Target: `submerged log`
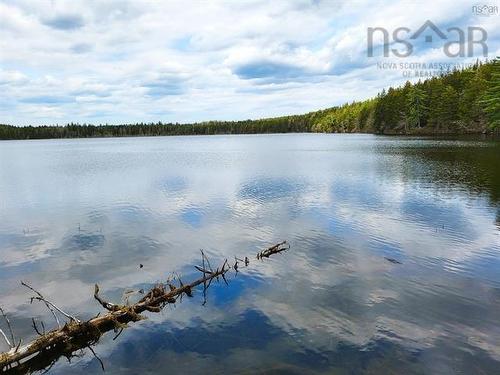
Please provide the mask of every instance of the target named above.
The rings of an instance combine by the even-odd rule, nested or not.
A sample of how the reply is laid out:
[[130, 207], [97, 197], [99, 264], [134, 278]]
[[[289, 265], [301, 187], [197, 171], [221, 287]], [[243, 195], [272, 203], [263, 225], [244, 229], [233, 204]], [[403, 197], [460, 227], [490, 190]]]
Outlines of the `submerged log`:
[[[168, 279], [165, 283], [159, 283], [151, 289], [137, 302], [131, 305], [114, 304], [104, 300], [99, 294], [99, 285], [95, 285], [94, 298], [106, 311], [104, 315], [99, 314], [90, 320], [82, 321], [62, 310], [54, 304], [50, 302], [39, 292], [24, 282], [21, 283], [36, 294], [30, 301], [37, 300], [44, 303], [54, 317], [59, 328], [50, 331], [41, 333], [33, 318], [33, 327], [40, 337], [22, 346], [20, 341], [16, 346], [10, 323], [5, 314], [1, 311], [9, 326], [11, 337], [10, 342], [4, 331], [0, 332], [11, 348], [8, 352], [0, 353], [0, 370], [4, 373], [21, 374], [30, 373], [49, 368], [63, 355], [69, 359], [75, 355], [74, 353], [82, 349], [89, 348], [105, 369], [103, 364], [92, 348], [104, 333], [113, 330], [118, 333], [115, 338], [126, 328], [128, 323], [139, 321], [146, 318], [142, 314], [146, 312], [160, 312], [166, 305], [174, 303], [184, 295], [192, 298], [192, 290], [203, 283], [204, 305], [206, 301], [206, 292], [213, 280], [222, 279], [227, 285], [226, 273], [232, 269], [238, 273], [239, 261], [237, 257], [232, 267], [226, 259], [221, 266], [213, 270], [208, 259], [202, 251], [202, 266], [194, 266], [203, 276], [185, 285], [177, 276], [178, 286]], [[257, 259], [267, 258], [288, 249], [286, 240], [258, 253]], [[62, 328], [56, 312], [65, 317], [66, 321]], [[243, 265], [248, 266], [249, 260], [246, 256]]]

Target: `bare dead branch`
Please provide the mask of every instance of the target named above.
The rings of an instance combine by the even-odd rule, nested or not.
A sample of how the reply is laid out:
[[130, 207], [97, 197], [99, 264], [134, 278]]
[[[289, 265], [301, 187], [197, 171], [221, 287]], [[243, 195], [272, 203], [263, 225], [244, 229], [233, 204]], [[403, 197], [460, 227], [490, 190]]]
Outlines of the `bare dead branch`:
[[79, 322], [80, 320], [73, 316], [65, 312], [56, 305], [53, 303], [41, 297], [31, 297], [35, 300], [38, 300], [45, 303], [49, 305], [53, 308], [58, 312], [67, 318], [71, 321]]
[[14, 352], [17, 352], [19, 349], [22, 343], [22, 339], [20, 339], [18, 345], [16, 347]]
[[13, 347], [12, 346], [6, 335], [3, 331], [4, 330], [0, 329], [0, 333], [9, 347]]
[[[205, 270], [205, 259], [204, 255], [203, 250], [200, 249], [200, 250], [202, 257], [202, 269], [200, 269], [196, 266], [194, 266], [204, 274], [208, 273], [209, 272]], [[202, 305], [204, 306], [206, 304], [207, 300], [206, 294], [207, 290], [207, 285], [205, 280], [203, 283], [203, 296], [204, 300]]]
[[210, 264], [209, 260], [205, 254], [203, 250], [200, 250], [202, 254], [202, 256], [205, 260], [205, 261], [207, 264], [209, 269], [213, 272], [213, 270]]
[[2, 308], [0, 306], [0, 312], [6, 322], [10, 335], [11, 341], [10, 343], [5, 333], [0, 329], [0, 332], [4, 338], [9, 347], [14, 347], [15, 345], [15, 337], [11, 326], [10, 321]]
[[78, 322], [80, 322], [77, 318], [65, 312], [53, 303], [44, 298], [44, 296], [38, 291], [26, 283], [22, 281], [21, 284], [26, 287], [33, 291], [33, 292], [37, 294], [37, 297], [32, 297], [32, 299], [38, 300], [45, 303], [48, 308], [52, 307], [54, 309], [67, 318], [71, 321]]
[[116, 311], [120, 309], [120, 306], [108, 302], [101, 299], [98, 294], [99, 294], [99, 289], [100, 291], [98, 284], [95, 284], [94, 293], [94, 297], [103, 307], [109, 311]]
[[266, 249], [262, 251], [257, 254], [257, 259], [269, 258], [271, 255], [279, 253], [288, 250], [290, 247], [286, 240], [282, 242], [277, 244]]
[[[48, 309], [52, 314], [58, 326], [58, 328], [61, 328], [61, 325], [59, 320], [53, 309], [49, 304], [45, 302], [45, 304]], [[28, 288], [33, 290], [32, 288], [28, 286], [22, 281], [21, 284], [24, 286], [28, 287]], [[34, 297], [32, 297], [30, 301], [30, 303], [32, 303], [34, 299]], [[35, 293], [39, 294], [36, 290]]]
[[42, 333], [40, 332], [36, 324], [35, 318], [32, 318], [32, 325], [35, 331], [39, 336], [44, 336], [42, 335], [46, 332]]
[[202, 267], [195, 265], [194, 267], [199, 271], [205, 274], [208, 274], [209, 275], [213, 273], [212, 271], [207, 270], [203, 267]]

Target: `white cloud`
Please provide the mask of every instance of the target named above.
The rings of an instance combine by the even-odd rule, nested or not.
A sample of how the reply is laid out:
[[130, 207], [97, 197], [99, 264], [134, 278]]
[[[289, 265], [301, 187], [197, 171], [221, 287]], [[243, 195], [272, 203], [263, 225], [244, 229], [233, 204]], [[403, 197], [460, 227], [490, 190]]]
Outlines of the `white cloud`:
[[[403, 83], [405, 79], [400, 72], [380, 72], [376, 67], [377, 58], [366, 58], [366, 31], [368, 26], [383, 26], [390, 30], [403, 26], [416, 29], [428, 18], [442, 27], [481, 25], [490, 33], [489, 46], [492, 57], [499, 48], [495, 19], [474, 16], [468, 2], [412, 3], [380, 3], [375, 7], [368, 1], [353, 4], [341, 2], [266, 2], [258, 1], [230, 4], [223, 2], [161, 2], [116, 1], [101, 3], [55, 1], [37, 3], [22, 1], [0, 3], [0, 83], [3, 89], [0, 98], [4, 103], [0, 109], [0, 122], [16, 124], [34, 124], [76, 121], [84, 122], [197, 121], [216, 119], [243, 119], [309, 111], [369, 97], [388, 85]], [[59, 101], [34, 103], [34, 97], [59, 97]], [[429, 51], [425, 49], [411, 58], [416, 60], [425, 58]]]

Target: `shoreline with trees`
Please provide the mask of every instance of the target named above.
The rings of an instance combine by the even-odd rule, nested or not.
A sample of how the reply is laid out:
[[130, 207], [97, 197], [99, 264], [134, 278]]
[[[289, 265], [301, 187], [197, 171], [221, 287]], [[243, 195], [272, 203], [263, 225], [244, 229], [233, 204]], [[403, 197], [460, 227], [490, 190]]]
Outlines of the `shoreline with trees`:
[[500, 132], [500, 58], [484, 63], [478, 62], [469, 68], [445, 72], [441, 76], [414, 83], [407, 82], [404, 86], [384, 90], [375, 98], [302, 114], [252, 120], [232, 121], [212, 121], [190, 124], [168, 123], [144, 123], [113, 125], [68, 124], [64, 126], [26, 126], [0, 125], [0, 140], [33, 139], [114, 137], [141, 136], [200, 135], [235, 134], [301, 133], [306, 132], [339, 133], [367, 133], [391, 135], [449, 135], [495, 133]]

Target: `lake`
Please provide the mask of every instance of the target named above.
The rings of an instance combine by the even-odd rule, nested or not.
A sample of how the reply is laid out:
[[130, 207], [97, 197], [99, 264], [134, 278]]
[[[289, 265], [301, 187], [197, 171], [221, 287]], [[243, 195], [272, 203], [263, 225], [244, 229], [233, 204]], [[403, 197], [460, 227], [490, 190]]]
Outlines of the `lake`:
[[[200, 276], [193, 266], [201, 264], [200, 249], [205, 251], [213, 265], [239, 257], [252, 256], [249, 267], [210, 288], [205, 306], [201, 290], [158, 314], [148, 313], [148, 320], [133, 324], [115, 340], [111, 331], [94, 348], [109, 374], [167, 373], [249, 373], [408, 374], [497, 374], [500, 362], [500, 142], [483, 139], [442, 139], [362, 135], [289, 134], [277, 135], [216, 136], [0, 141], [0, 305], [9, 315], [18, 337], [35, 338], [30, 317], [43, 320], [48, 329], [56, 324], [42, 304], [29, 304], [30, 291], [20, 285], [21, 279], [29, 282], [62, 308], [86, 320], [102, 310], [92, 296], [95, 282], [105, 297], [119, 303], [125, 290], [148, 288], [177, 271], [185, 282]], [[100, 364], [88, 350], [70, 363], [62, 359], [48, 372], [55, 374], [101, 373]], [[285, 239], [292, 245], [288, 252], [260, 262], [254, 259], [256, 252]], [[8, 349], [0, 340], [0, 351]]]

